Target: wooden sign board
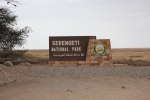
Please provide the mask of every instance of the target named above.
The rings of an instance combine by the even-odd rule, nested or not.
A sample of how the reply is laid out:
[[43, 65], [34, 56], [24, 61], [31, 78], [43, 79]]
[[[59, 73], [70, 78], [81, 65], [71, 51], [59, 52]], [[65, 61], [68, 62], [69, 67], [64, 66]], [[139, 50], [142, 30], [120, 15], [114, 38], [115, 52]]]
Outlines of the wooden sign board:
[[96, 36], [60, 36], [58, 37], [49, 37], [49, 60], [52, 61], [85, 61], [86, 59], [87, 49], [89, 41], [89, 39], [96, 39]]

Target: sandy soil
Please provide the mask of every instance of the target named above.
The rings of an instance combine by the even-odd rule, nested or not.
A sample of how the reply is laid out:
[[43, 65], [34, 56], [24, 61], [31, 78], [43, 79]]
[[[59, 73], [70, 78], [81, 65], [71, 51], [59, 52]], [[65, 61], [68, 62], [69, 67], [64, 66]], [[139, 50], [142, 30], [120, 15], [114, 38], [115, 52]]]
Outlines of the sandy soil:
[[31, 69], [29, 67], [22, 70], [20, 69], [15, 69], [15, 67], [7, 70], [16, 77], [16, 81], [10, 84], [5, 84], [0, 86], [0, 100], [150, 100], [150, 79], [144, 78], [130, 78], [110, 77], [103, 77], [105, 76], [97, 77], [85, 77], [87, 78], [79, 77], [35, 77], [28, 75], [25, 74], [23, 70], [27, 71]]

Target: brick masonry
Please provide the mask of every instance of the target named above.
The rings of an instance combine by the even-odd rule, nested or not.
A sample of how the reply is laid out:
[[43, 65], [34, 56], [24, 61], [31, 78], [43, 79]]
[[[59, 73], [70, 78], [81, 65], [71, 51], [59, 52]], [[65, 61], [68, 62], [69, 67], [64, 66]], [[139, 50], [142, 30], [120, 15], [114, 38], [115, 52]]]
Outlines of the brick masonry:
[[[61, 67], [65, 66], [63, 67], [68, 66], [111, 66], [112, 64], [112, 57], [111, 46], [110, 39], [90, 39], [88, 45], [86, 59], [86, 61], [49, 61], [49, 66], [63, 66]], [[95, 54], [97, 53], [94, 52], [94, 48], [96, 44], [97, 44], [100, 43], [104, 45], [105, 49], [105, 54], [101, 56]]]

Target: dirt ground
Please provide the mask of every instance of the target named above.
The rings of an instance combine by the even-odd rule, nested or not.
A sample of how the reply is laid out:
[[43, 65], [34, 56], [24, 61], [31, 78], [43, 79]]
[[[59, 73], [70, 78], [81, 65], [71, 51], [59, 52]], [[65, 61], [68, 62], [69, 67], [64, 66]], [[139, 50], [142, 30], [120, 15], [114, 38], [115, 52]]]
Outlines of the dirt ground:
[[150, 79], [146, 78], [128, 78], [114, 77], [116, 76], [110, 77], [101, 76], [97, 77], [47, 77], [34, 77], [27, 74], [26, 72], [30, 70], [30, 67], [21, 67], [23, 68], [11, 67], [13, 68], [8, 68], [7, 71], [13, 75], [16, 79], [16, 81], [11, 83], [12, 84], [4, 84], [0, 86], [0, 100], [150, 100]]

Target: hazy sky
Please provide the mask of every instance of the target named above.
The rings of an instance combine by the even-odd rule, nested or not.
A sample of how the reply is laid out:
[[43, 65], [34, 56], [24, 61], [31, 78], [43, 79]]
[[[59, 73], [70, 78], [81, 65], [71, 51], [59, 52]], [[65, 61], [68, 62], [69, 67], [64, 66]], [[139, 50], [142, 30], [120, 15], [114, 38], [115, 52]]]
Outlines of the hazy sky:
[[[18, 15], [18, 27], [30, 26], [32, 28], [33, 32], [29, 34], [29, 38], [27, 40], [27, 44], [23, 46], [27, 49], [49, 49], [49, 42], [48, 37], [51, 36], [97, 36], [98, 39], [111, 39], [112, 48], [140, 48], [144, 47], [146, 48], [150, 48], [150, 0], [19, 0], [23, 4], [16, 7], [10, 6], [10, 9], [14, 11], [15, 15]], [[1, 2], [0, 6], [4, 6], [7, 2]]]

